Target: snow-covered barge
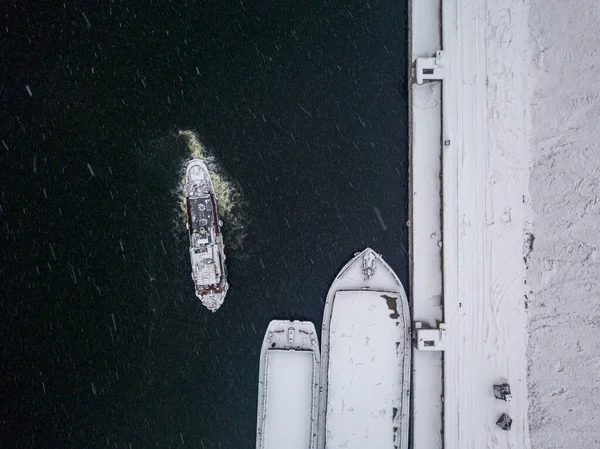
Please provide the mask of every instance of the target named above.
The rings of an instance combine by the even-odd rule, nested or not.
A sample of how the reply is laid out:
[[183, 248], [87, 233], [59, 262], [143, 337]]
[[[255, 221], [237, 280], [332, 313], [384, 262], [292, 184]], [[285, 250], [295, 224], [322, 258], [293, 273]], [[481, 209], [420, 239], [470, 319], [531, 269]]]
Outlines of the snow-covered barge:
[[264, 338], [260, 355], [256, 449], [317, 449], [317, 414], [319, 387], [320, 360], [317, 335], [313, 324], [309, 322], [273, 320], [269, 325]]
[[410, 386], [411, 334], [408, 303], [405, 291], [397, 276], [379, 254], [369, 248], [359, 253], [343, 268], [334, 281], [327, 295], [322, 328], [321, 389], [319, 404], [319, 449], [332, 449], [342, 447], [349, 449], [371, 447], [381, 449], [408, 449]]
[[214, 312], [222, 305], [229, 286], [227, 281], [223, 237], [221, 231], [221, 222], [218, 215], [217, 203], [214, 189], [207, 166], [200, 159], [193, 159], [188, 164], [186, 170], [184, 189], [187, 213], [187, 228], [189, 232], [190, 246], [189, 250], [196, 295], [207, 308]]

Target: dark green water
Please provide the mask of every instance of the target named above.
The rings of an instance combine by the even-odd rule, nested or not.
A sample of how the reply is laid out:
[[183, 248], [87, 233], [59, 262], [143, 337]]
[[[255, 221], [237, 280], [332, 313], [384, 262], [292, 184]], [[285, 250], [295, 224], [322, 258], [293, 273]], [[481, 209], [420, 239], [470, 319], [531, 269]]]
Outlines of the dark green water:
[[[406, 91], [406, 7], [399, 1], [296, 2], [286, 0], [274, 2], [99, 2], [94, 6], [7, 1], [3, 5], [0, 50], [5, 69], [1, 78], [0, 127], [2, 246], [0, 329], [1, 374], [0, 448], [252, 448], [255, 443], [258, 355], [265, 328], [272, 318], [308, 319], [320, 326], [324, 296], [336, 273], [355, 252], [369, 245], [383, 254], [407, 287], [408, 152]], [[222, 308], [214, 315], [202, 307], [194, 296], [176, 191], [188, 149], [175, 133], [182, 128], [194, 130], [214, 156], [221, 170], [241, 188], [247, 236], [241, 246], [227, 248], [231, 289]]]

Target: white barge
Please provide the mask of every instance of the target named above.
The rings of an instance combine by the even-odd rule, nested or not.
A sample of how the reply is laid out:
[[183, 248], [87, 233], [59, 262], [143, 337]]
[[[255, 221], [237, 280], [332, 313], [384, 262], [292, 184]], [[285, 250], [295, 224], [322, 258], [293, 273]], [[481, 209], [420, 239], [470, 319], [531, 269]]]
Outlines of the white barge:
[[379, 254], [370, 249], [366, 249], [356, 255], [340, 272], [334, 281], [327, 295], [322, 326], [321, 391], [319, 403], [319, 449], [362, 449], [366, 448], [391, 449], [408, 449], [410, 406], [411, 336], [409, 309], [405, 291], [397, 276]]
[[317, 335], [313, 324], [309, 322], [273, 320], [269, 325], [263, 341], [260, 356], [256, 449], [317, 449], [317, 433], [320, 360]]

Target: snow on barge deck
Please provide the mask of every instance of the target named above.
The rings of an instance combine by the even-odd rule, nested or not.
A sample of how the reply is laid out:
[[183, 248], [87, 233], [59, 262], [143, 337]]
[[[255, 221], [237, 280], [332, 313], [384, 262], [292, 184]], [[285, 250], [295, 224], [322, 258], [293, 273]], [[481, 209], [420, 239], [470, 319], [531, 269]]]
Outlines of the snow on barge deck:
[[316, 449], [317, 443], [318, 400], [319, 388], [320, 359], [317, 335], [314, 326], [311, 322], [274, 320], [270, 322], [263, 341], [260, 356], [256, 449]]
[[334, 281], [327, 295], [322, 328], [321, 389], [319, 404], [319, 449], [356, 449], [370, 447], [381, 449], [408, 449], [410, 380], [411, 334], [408, 303], [405, 291], [397, 276], [379, 255], [369, 248], [359, 253], [343, 268]]

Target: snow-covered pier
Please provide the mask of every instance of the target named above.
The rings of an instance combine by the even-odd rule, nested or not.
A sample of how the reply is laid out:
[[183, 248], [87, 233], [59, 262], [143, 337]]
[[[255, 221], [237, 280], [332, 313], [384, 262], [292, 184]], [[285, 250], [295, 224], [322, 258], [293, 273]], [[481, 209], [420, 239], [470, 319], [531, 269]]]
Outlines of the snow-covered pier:
[[[472, 0], [411, 0], [411, 60], [414, 69], [411, 87], [411, 213], [412, 298], [413, 319], [424, 324], [417, 332], [416, 341], [421, 341], [419, 334], [431, 337], [430, 344], [414, 352], [412, 435], [414, 449], [481, 447], [528, 448], [526, 366], [526, 334], [524, 246], [526, 221], [527, 177], [527, 153], [526, 122], [523, 100], [526, 96], [527, 9], [523, 1], [501, 0], [489, 3]], [[509, 403], [494, 398], [493, 384], [509, 382], [514, 399]], [[508, 432], [495, 424], [504, 413], [512, 417], [512, 429]]]
[[257, 449], [316, 449], [317, 441], [317, 414], [319, 385], [320, 361], [317, 335], [313, 324], [309, 322], [273, 320], [269, 325], [264, 338], [261, 350], [260, 363], [257, 420], [257, 436], [256, 445]]

